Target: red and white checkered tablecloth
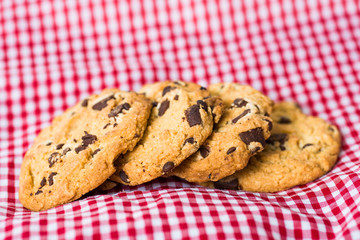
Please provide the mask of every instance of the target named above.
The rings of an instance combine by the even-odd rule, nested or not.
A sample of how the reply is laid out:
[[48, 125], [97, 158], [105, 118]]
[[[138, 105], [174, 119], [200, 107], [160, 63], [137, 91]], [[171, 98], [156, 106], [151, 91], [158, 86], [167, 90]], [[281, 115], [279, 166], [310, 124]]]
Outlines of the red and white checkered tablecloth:
[[[267, 239], [360, 239], [360, 1], [179, 1], [21, 1], [4, 0], [0, 2], [0, 239], [107, 239], [111, 238], [136, 239], [238, 239], [242, 238]], [[270, 194], [207, 189], [176, 179], [161, 179], [136, 187], [121, 187], [105, 193], [92, 193], [77, 201], [42, 212], [31, 212], [23, 208], [18, 199], [18, 177], [23, 156], [40, 129], [49, 124], [53, 117], [86, 96], [107, 87], [118, 87], [125, 90], [138, 90], [143, 84], [168, 79], [179, 79], [196, 82], [204, 86], [221, 81], [249, 84], [265, 93], [275, 100], [293, 100], [298, 102], [307, 113], [319, 116], [337, 125], [342, 132], [343, 146], [338, 163], [330, 173], [311, 183], [278, 193]]]

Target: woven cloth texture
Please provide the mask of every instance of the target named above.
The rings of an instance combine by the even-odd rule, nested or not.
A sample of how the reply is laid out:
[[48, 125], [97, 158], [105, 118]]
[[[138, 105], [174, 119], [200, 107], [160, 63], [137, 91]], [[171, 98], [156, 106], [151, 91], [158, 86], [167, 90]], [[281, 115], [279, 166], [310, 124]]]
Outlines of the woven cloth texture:
[[[360, 234], [360, 133], [360, 5], [358, 1], [191, 1], [16, 1], [6, 0], [0, 2], [0, 239], [108, 239], [113, 238], [136, 239], [250, 239], [360, 239]], [[250, 85], [266, 94], [275, 101], [290, 100], [298, 102], [306, 113], [321, 117], [338, 126], [341, 131], [343, 144], [338, 162], [331, 172], [311, 183], [285, 191], [270, 194], [239, 191], [207, 189], [175, 178], [157, 180], [135, 187], [120, 187], [104, 193], [92, 192], [80, 200], [42, 212], [31, 212], [23, 208], [18, 199], [19, 172], [23, 156], [40, 130], [51, 123], [52, 118], [85, 97], [108, 87], [115, 87], [125, 90], [138, 90], [142, 85], [168, 79], [179, 79], [198, 83], [204, 86], [218, 82], [236, 82]]]

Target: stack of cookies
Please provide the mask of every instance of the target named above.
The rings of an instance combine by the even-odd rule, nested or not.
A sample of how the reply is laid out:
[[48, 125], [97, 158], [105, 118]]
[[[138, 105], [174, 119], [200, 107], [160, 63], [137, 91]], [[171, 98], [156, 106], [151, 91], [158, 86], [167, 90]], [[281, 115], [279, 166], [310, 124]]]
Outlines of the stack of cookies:
[[340, 149], [340, 135], [338, 129], [319, 118], [308, 116], [303, 113], [297, 104], [285, 102], [275, 104], [267, 97], [251, 87], [232, 83], [213, 84], [207, 89], [194, 83], [177, 81], [173, 82], [167, 81], [144, 86], [139, 92], [124, 92], [117, 89], [107, 89], [80, 102], [53, 120], [52, 125], [42, 130], [25, 156], [21, 167], [19, 197], [22, 204], [30, 210], [37, 211], [48, 209], [77, 199], [86, 193], [98, 187], [104, 190], [112, 188], [118, 183], [133, 186], [148, 182], [159, 177], [177, 176], [190, 182], [213, 188], [265, 192], [275, 192], [310, 182], [328, 172], [336, 162]]

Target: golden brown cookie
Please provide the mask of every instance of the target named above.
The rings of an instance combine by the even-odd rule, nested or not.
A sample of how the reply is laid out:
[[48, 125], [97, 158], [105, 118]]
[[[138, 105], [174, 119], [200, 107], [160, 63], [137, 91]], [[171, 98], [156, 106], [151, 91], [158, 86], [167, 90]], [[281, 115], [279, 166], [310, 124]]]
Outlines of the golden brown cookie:
[[19, 195], [20, 201], [26, 208], [36, 211], [48, 209], [78, 199], [84, 194], [97, 187], [115, 172], [113, 162], [119, 154], [123, 154], [132, 149], [141, 138], [145, 129], [151, 109], [151, 103], [145, 96], [131, 92], [123, 92], [116, 89], [106, 89], [98, 95], [93, 95], [70, 108], [61, 115], [55, 118], [50, 126], [42, 130], [25, 156], [21, 167]]
[[265, 140], [269, 138], [272, 125], [271, 119], [265, 115], [271, 113], [273, 103], [270, 99], [251, 87], [234, 83], [220, 83], [209, 86], [211, 94], [222, 98], [224, 103], [224, 112], [219, 122], [215, 125], [213, 133], [204, 143], [197, 152], [184, 161], [173, 171], [173, 175], [183, 178], [191, 182], [199, 182], [216, 181], [230, 175], [246, 166], [250, 157], [264, 149], [265, 144]]
[[136, 185], [147, 182], [163, 175], [168, 174], [185, 159], [196, 151], [211, 133], [213, 128], [213, 121], [221, 117], [222, 101], [217, 97], [214, 98], [210, 97], [209, 91], [202, 87], [194, 83], [174, 82], [167, 81], [144, 86], [140, 91], [152, 100], [154, 106], [143, 138], [137, 145], [133, 151], [126, 154], [117, 161], [117, 172], [111, 178], [111, 180], [130, 185]]
[[338, 129], [334, 126], [319, 118], [305, 115], [296, 104], [288, 102], [282, 102], [275, 105], [273, 112], [271, 116], [274, 121], [274, 126], [272, 134], [264, 151], [251, 158], [247, 167], [237, 172], [231, 176], [216, 182], [209, 182], [201, 184], [203, 185], [223, 189], [239, 189], [256, 192], [275, 192], [285, 190], [295, 186], [308, 183], [320, 177], [329, 171], [333, 167], [337, 160], [341, 145], [341, 138]]

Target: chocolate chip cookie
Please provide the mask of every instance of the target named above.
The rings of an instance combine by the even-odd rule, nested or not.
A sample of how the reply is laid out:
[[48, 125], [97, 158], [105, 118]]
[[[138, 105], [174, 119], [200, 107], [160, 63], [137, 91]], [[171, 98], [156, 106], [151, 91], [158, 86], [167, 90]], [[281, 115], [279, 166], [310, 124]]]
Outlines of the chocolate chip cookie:
[[341, 145], [341, 138], [338, 129], [334, 126], [319, 118], [305, 115], [296, 104], [288, 102], [282, 102], [275, 105], [273, 112], [271, 116], [274, 121], [274, 126], [271, 137], [267, 141], [267, 145], [264, 151], [251, 158], [247, 167], [237, 172], [231, 176], [216, 182], [209, 182], [201, 184], [203, 185], [223, 189], [242, 189], [247, 191], [262, 192], [275, 192], [285, 190], [295, 186], [308, 183], [320, 177], [329, 171], [333, 167], [337, 160]]
[[34, 211], [45, 210], [75, 200], [100, 185], [115, 172], [113, 161], [121, 154], [133, 149], [142, 136], [147, 124], [151, 109], [151, 101], [144, 96], [136, 93], [123, 92], [116, 89], [106, 89], [98, 95], [93, 95], [70, 108], [61, 115], [55, 118], [50, 126], [42, 130], [25, 156], [21, 167], [20, 178], [19, 198], [22, 204], [27, 208]]
[[222, 100], [218, 97], [210, 97], [209, 91], [205, 88], [193, 83], [188, 83], [179, 81], [173, 82], [167, 81], [144, 86], [140, 91], [153, 101], [153, 109], [143, 138], [137, 145], [133, 151], [124, 155], [116, 161], [117, 167], [117, 172], [111, 178], [111, 180], [130, 185], [136, 185], [147, 182], [163, 175], [168, 174], [185, 159], [198, 150], [207, 137], [211, 134], [213, 127], [213, 122], [220, 118], [222, 111]]
[[258, 91], [249, 86], [232, 83], [220, 83], [209, 86], [211, 94], [222, 98], [224, 105], [224, 112], [219, 123], [215, 125], [214, 130], [210, 137], [204, 142], [198, 151], [187, 159], [173, 171], [173, 175], [183, 178], [191, 182], [199, 182], [216, 181], [230, 175], [246, 166], [250, 157], [263, 150], [265, 145], [265, 140], [269, 138], [272, 125], [272, 120], [267, 115], [272, 111], [273, 102], [267, 97]]

